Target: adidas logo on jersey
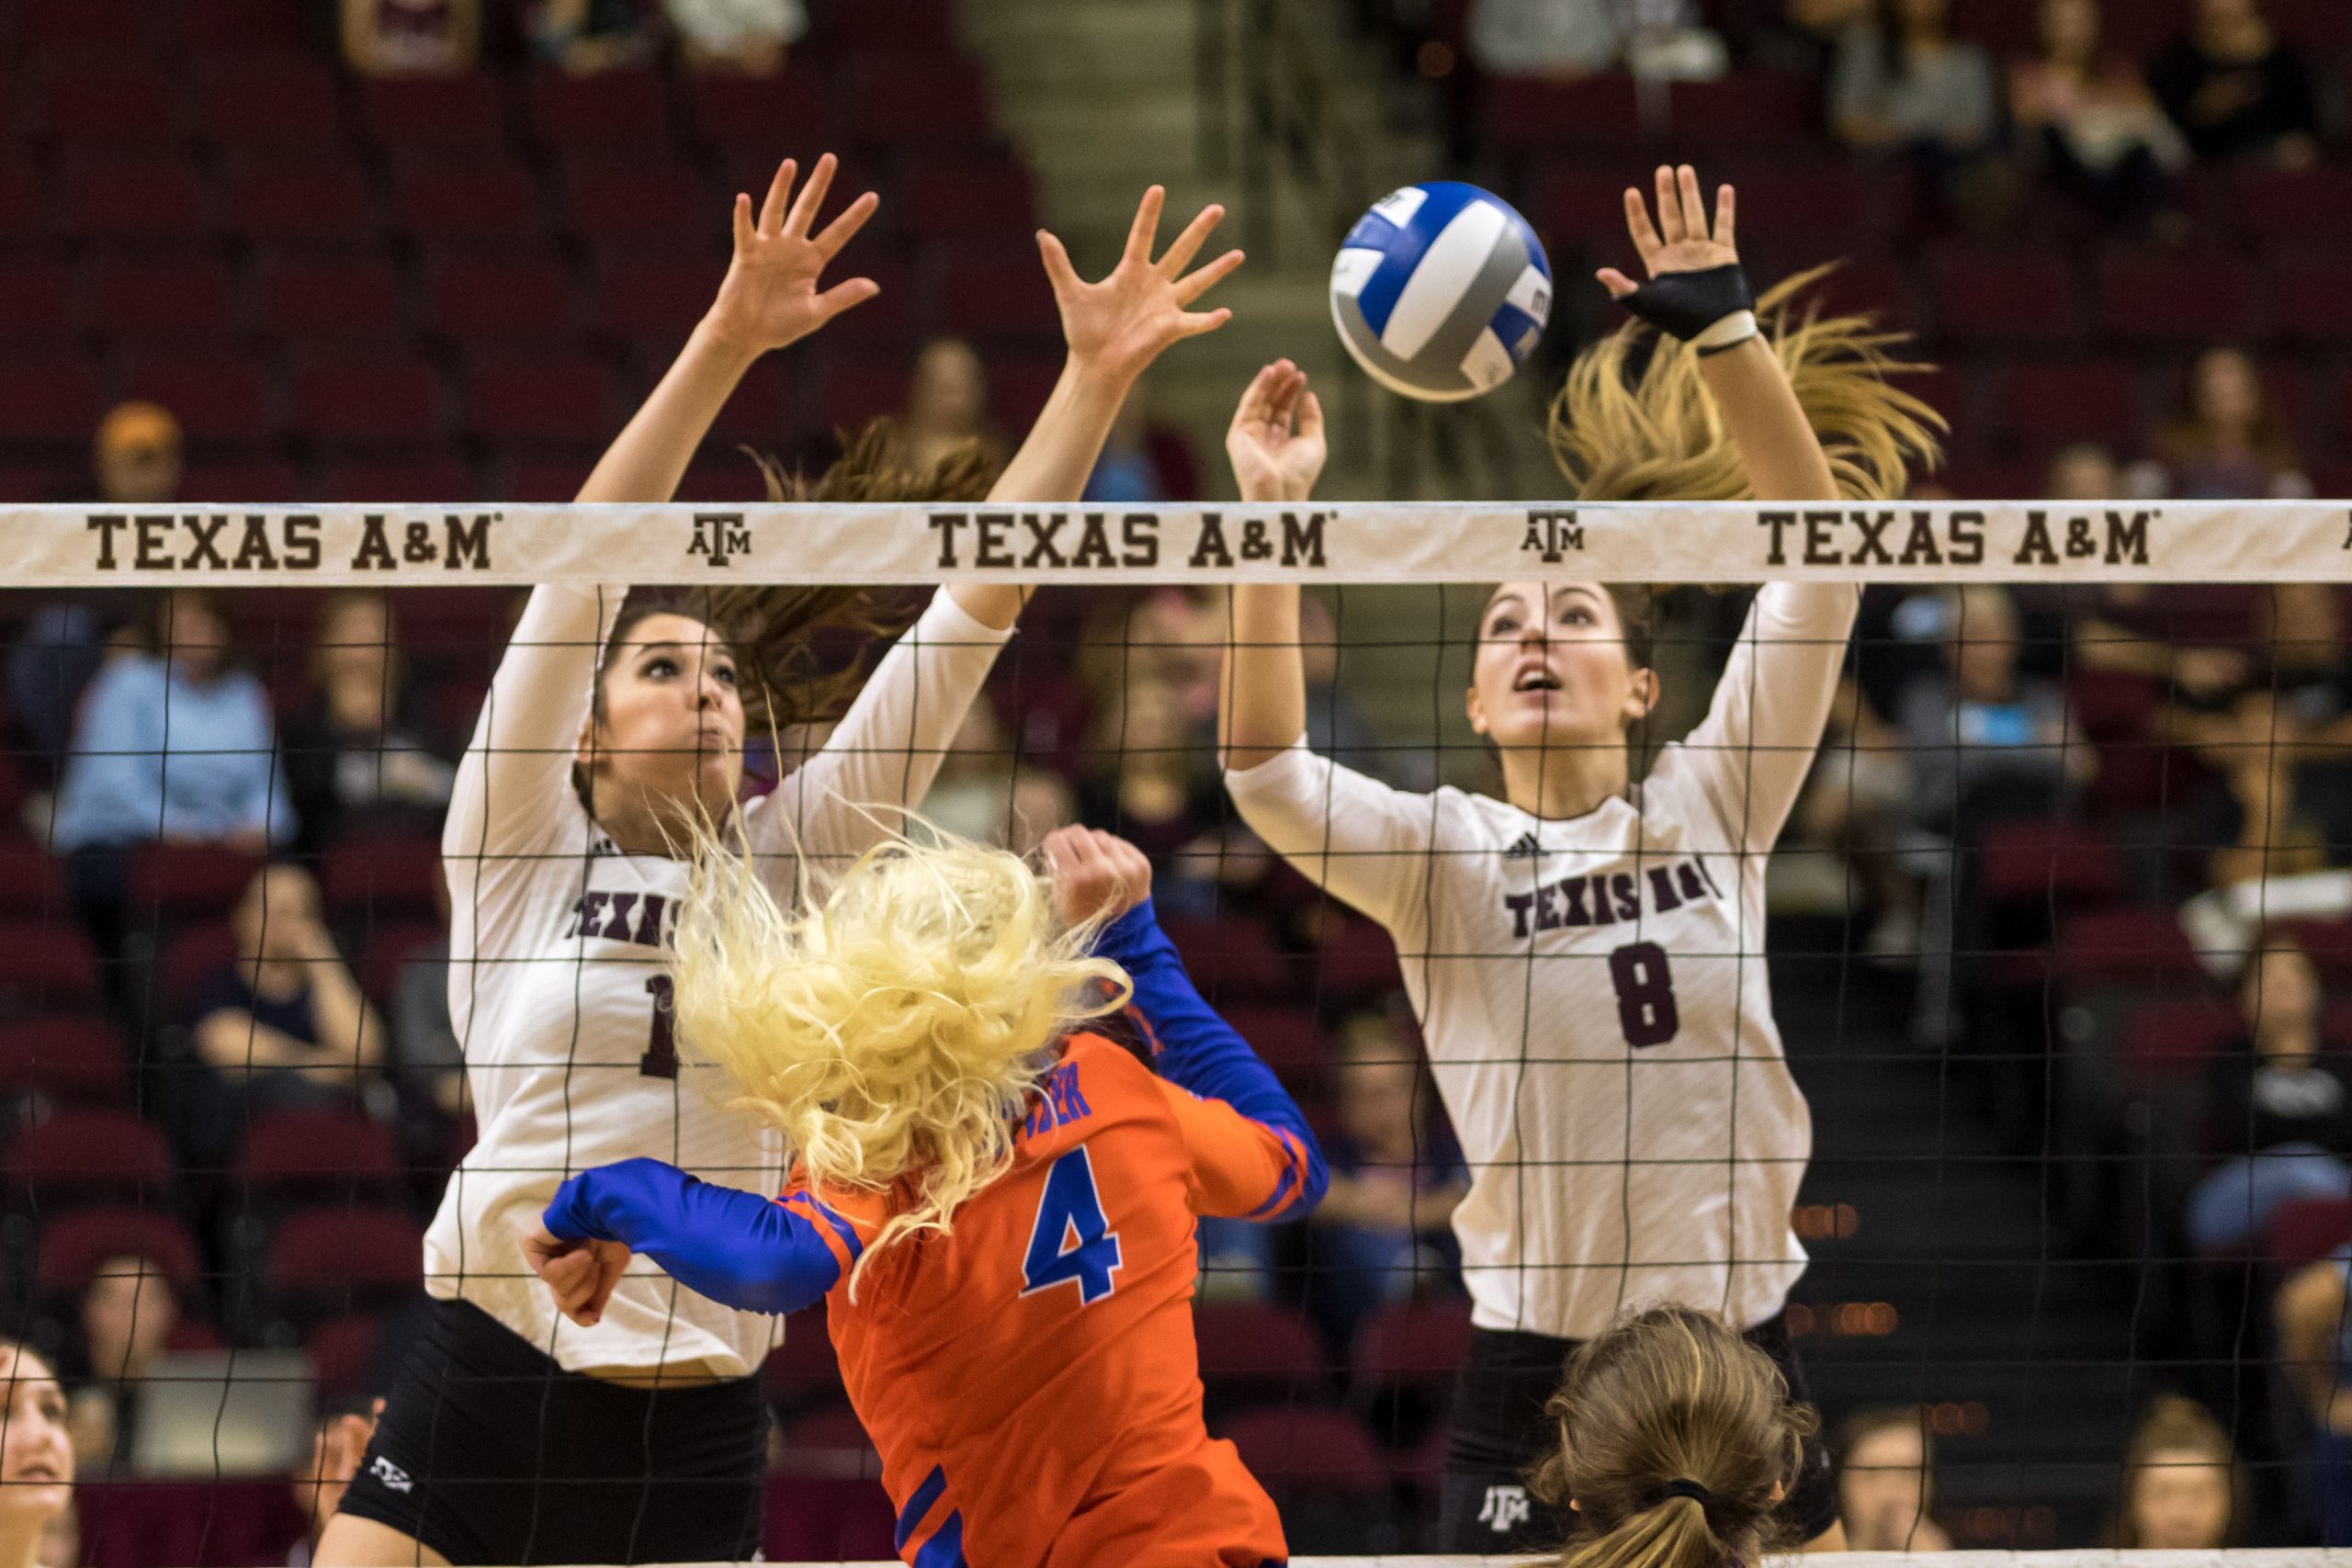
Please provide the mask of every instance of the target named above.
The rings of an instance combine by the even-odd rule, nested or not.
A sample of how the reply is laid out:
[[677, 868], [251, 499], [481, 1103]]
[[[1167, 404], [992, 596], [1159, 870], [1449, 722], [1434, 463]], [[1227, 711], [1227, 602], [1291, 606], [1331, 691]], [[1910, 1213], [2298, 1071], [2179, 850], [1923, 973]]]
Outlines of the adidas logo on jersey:
[[371, 1472], [389, 1489], [398, 1493], [406, 1494], [413, 1491], [413, 1479], [406, 1472], [384, 1456], [379, 1454], [368, 1467]]
[[1502, 852], [1504, 860], [1536, 860], [1541, 858], [1543, 852], [1537, 837], [1531, 829]]

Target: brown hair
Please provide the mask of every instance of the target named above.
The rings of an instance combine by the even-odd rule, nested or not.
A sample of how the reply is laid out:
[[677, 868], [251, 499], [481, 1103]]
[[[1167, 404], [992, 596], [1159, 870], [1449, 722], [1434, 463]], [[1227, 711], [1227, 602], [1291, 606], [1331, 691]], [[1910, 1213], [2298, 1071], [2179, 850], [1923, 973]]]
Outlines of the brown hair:
[[2131, 1438], [2124, 1455], [2120, 1503], [2109, 1544], [2124, 1550], [2139, 1546], [2134, 1505], [2139, 1481], [2155, 1463], [2155, 1456], [2163, 1452], [2184, 1450], [2200, 1454], [2224, 1471], [2231, 1496], [2231, 1510], [2223, 1544], [2234, 1536], [2246, 1510], [2233, 1442], [2218, 1420], [2201, 1404], [2182, 1396], [2165, 1393], [2153, 1401]]
[[[614, 656], [643, 621], [665, 613], [684, 615], [707, 626], [739, 661], [749, 731], [773, 734], [837, 716], [862, 684], [866, 672], [862, 658], [830, 671], [822, 669], [816, 644], [830, 634], [846, 634], [861, 641], [903, 630], [906, 622], [869, 588], [842, 583], [648, 588], [630, 589], [600, 655], [594, 688], [592, 719], [600, 725], [605, 717], [605, 682]], [[900, 459], [887, 422], [876, 420], [845, 439], [843, 455], [813, 480], [754, 452], [773, 502], [958, 502], [984, 499], [995, 471], [978, 441], [960, 443], [925, 471], [911, 469]], [[588, 773], [575, 765], [574, 786], [593, 816]]]
[[1576, 1503], [1577, 1532], [1559, 1558], [1562, 1568], [1713, 1568], [1770, 1544], [1777, 1495], [1798, 1477], [1804, 1438], [1815, 1427], [1811, 1409], [1791, 1404], [1785, 1379], [1772, 1360], [1713, 1314], [1668, 1306], [1634, 1314], [1579, 1348], [1568, 1361], [1564, 1385], [1545, 1407], [1558, 1425], [1560, 1447], [1532, 1477], [1536, 1495], [1555, 1506]]
[[1877, 1406], [1854, 1411], [1836, 1430], [1833, 1450], [1841, 1461], [1856, 1448], [1881, 1432], [1900, 1431], [1917, 1434], [1921, 1439], [1923, 1465], [1931, 1470], [1934, 1463], [1933, 1438], [1918, 1406]]
[[[1548, 432], [1555, 457], [1578, 499], [1589, 501], [1730, 501], [1750, 499], [1746, 470], [1701, 379], [1699, 355], [1686, 345], [1663, 342], [1654, 329], [1635, 321], [1589, 346], [1577, 357], [1550, 411]], [[1843, 496], [1861, 500], [1893, 500], [1906, 491], [1911, 463], [1934, 464], [1946, 421], [1921, 399], [1891, 384], [1889, 376], [1924, 371], [1928, 367], [1896, 356], [1908, 337], [1879, 331], [1869, 316], [1819, 317], [1815, 310], [1798, 310], [1799, 298], [1832, 270], [1822, 266], [1784, 281], [1763, 295], [1757, 309], [1811, 424], [1819, 434]]]

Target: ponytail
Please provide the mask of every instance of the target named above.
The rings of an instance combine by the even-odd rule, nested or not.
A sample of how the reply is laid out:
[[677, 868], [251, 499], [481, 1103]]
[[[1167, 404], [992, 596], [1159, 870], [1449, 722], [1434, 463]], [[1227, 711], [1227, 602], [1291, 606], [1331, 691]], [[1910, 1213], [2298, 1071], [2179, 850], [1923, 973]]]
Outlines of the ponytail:
[[1562, 1568], [1720, 1568], [1780, 1543], [1775, 1528], [1775, 1506], [1798, 1476], [1804, 1438], [1815, 1426], [1811, 1410], [1790, 1404], [1785, 1380], [1772, 1361], [1718, 1318], [1689, 1308], [1661, 1308], [1631, 1316], [1577, 1349], [1546, 1413], [1557, 1423], [1559, 1446], [1532, 1478], [1536, 1495], [1558, 1508], [1575, 1501], [1577, 1531], [1558, 1559]]
[[[1662, 340], [1655, 330], [1634, 321], [1588, 347], [1576, 360], [1550, 411], [1548, 434], [1556, 460], [1578, 498], [1587, 501], [1729, 501], [1749, 499], [1746, 469], [1701, 378], [1699, 354], [1686, 344]], [[1827, 275], [1825, 265], [1784, 281], [1759, 299], [1757, 310], [1770, 342], [1785, 367], [1808, 421], [1819, 434], [1842, 494], [1855, 500], [1891, 500], [1906, 493], [1911, 465], [1933, 466], [1939, 455], [1944, 419], [1919, 398], [1893, 385], [1887, 378], [1930, 368], [1901, 356], [1907, 336], [1880, 331], [1869, 316], [1819, 317], [1816, 310], [1797, 309], [1799, 297]]]

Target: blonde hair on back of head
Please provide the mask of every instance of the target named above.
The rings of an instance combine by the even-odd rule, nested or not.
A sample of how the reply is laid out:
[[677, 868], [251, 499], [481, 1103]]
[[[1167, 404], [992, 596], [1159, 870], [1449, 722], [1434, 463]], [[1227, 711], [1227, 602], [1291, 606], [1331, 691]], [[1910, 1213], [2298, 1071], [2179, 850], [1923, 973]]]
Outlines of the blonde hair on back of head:
[[[1815, 1418], [1809, 1409], [1790, 1404], [1785, 1379], [1771, 1359], [1717, 1317], [1690, 1308], [1667, 1307], [1638, 1313], [1582, 1345], [1567, 1362], [1563, 1388], [1547, 1404], [1561, 1444], [1532, 1479], [1538, 1497], [1555, 1505], [1577, 1502], [1577, 1534], [1559, 1558], [1561, 1568], [1714, 1568], [1778, 1542], [1769, 1538], [1779, 1488], [1794, 1483]], [[1665, 1495], [1663, 1488], [1679, 1480], [1704, 1489], [1706, 1498]]]
[[1116, 964], [1090, 955], [1095, 925], [1062, 926], [1046, 876], [1012, 853], [960, 840], [923, 825], [921, 837], [892, 835], [815, 897], [804, 887], [795, 913], [779, 904], [746, 855], [718, 844], [707, 828], [699, 836], [690, 889], [677, 918], [671, 963], [677, 1041], [687, 1055], [722, 1068], [732, 1083], [728, 1103], [781, 1129], [814, 1188], [900, 1192], [902, 1201], [852, 1274], [853, 1294], [866, 1265], [895, 1242], [925, 1230], [951, 1234], [956, 1210], [1010, 1168], [1017, 1122], [1054, 1056], [1048, 1047], [1075, 1026], [1124, 1007], [1132, 988]]
[[[1578, 498], [1587, 501], [1732, 501], [1750, 498], [1746, 468], [1701, 378], [1698, 352], [1635, 321], [1592, 344], [1577, 356], [1550, 410], [1548, 433], [1555, 458]], [[1921, 399], [1893, 385], [1888, 377], [1928, 368], [1896, 356], [1906, 336], [1880, 331], [1868, 316], [1828, 317], [1796, 308], [1800, 297], [1832, 270], [1822, 266], [1786, 280], [1766, 292], [1757, 306], [1769, 341], [1787, 370], [1809, 422], [1819, 434], [1842, 494], [1856, 500], [1890, 500], [1906, 493], [1910, 465], [1935, 463], [1945, 420]]]

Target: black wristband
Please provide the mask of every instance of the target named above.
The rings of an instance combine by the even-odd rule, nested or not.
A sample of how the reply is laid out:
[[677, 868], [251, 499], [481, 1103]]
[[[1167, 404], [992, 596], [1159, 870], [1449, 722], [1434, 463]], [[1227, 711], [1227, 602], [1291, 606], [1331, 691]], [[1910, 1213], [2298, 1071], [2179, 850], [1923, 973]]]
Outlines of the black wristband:
[[1743, 269], [1736, 262], [1701, 271], [1667, 274], [1644, 285], [1620, 301], [1637, 318], [1680, 341], [1689, 342], [1725, 317], [1754, 309], [1754, 299]]

